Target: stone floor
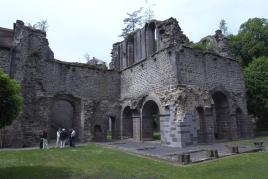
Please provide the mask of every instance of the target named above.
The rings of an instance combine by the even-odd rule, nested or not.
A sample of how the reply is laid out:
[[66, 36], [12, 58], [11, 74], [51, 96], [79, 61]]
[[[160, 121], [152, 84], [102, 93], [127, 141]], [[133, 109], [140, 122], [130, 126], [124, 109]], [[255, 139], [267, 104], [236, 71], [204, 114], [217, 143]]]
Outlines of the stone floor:
[[131, 139], [124, 139], [126, 140], [114, 141], [115, 142], [97, 143], [104, 146], [113, 148], [132, 153], [159, 159], [165, 160], [171, 162], [177, 162], [175, 163], [181, 162], [180, 157], [183, 154], [190, 154], [190, 159], [191, 163], [202, 162], [202, 161], [211, 160], [212, 158], [208, 156], [208, 151], [213, 150], [213, 151], [217, 150], [219, 158], [223, 157], [237, 154], [232, 151], [232, 147], [238, 147], [239, 153], [253, 152], [260, 151], [260, 148], [249, 146], [233, 144], [221, 143], [217, 143], [209, 145], [201, 145], [184, 148], [172, 147], [165, 146], [161, 145], [160, 141], [155, 141], [137, 142]]

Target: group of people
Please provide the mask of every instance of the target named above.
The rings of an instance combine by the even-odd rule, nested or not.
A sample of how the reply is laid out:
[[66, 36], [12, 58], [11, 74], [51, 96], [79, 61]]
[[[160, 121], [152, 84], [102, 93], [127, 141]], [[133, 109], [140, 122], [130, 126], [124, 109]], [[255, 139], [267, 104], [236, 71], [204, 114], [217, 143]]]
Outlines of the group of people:
[[[71, 147], [75, 147], [75, 137], [76, 133], [74, 129], [69, 129], [68, 131], [64, 128], [59, 128], [56, 134], [57, 138], [56, 143], [56, 148], [61, 147], [59, 148], [64, 148], [67, 141], [69, 141], [70, 148]], [[45, 130], [41, 133], [40, 134], [40, 149], [48, 149], [48, 142], [47, 137], [48, 139], [48, 134], [46, 130]]]
[[[69, 129], [69, 133], [64, 127], [63, 129], [59, 128], [57, 132], [57, 136], [56, 147], [57, 149], [57, 147], [64, 148], [66, 143], [68, 140], [69, 138], [69, 143], [70, 147], [75, 147], [75, 137], [76, 133], [74, 129]], [[60, 147], [59, 145], [60, 143]]]

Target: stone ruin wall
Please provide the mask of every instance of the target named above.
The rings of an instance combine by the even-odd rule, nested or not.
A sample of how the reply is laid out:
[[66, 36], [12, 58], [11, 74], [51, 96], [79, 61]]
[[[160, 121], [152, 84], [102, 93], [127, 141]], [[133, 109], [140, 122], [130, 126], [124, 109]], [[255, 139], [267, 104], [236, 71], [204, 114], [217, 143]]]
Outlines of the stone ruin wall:
[[[198, 144], [197, 119], [198, 117], [196, 111], [196, 106], [202, 106], [205, 110], [210, 111], [213, 101], [208, 92], [200, 89], [200, 88], [191, 85], [187, 86], [182, 85], [178, 85], [178, 86], [165, 90], [155, 92], [155, 95], [160, 99], [160, 103], [163, 108], [164, 112], [160, 118], [161, 134], [161, 140], [163, 144], [176, 147], [184, 147]], [[213, 115], [206, 115], [206, 119], [207, 135], [205, 139], [207, 143], [214, 143], [214, 132]]]
[[[178, 83], [183, 84], [196, 85], [202, 89], [210, 92], [210, 96], [214, 92], [219, 91], [223, 92], [227, 96], [230, 108], [230, 112], [231, 116], [234, 116], [237, 108], [241, 109], [244, 116], [248, 115], [246, 103], [246, 98], [245, 89], [244, 78], [242, 70], [240, 66], [237, 62], [230, 58], [223, 57], [216, 54], [207, 52], [203, 52], [186, 47], [182, 47], [177, 50], [176, 63], [177, 61]], [[246, 136], [252, 136], [251, 130], [251, 125], [249, 120], [246, 116], [245, 121], [245, 125], [244, 132]]]
[[130, 68], [121, 71], [121, 99], [127, 98], [136, 98], [147, 95], [150, 92], [157, 90], [164, 89], [170, 86], [176, 85], [177, 83], [176, 69], [174, 56], [173, 56], [166, 51], [163, 51], [135, 65]]
[[[159, 21], [155, 22], [155, 33], [159, 36], [155, 38], [155, 48], [151, 54], [146, 53], [151, 46], [152, 38], [147, 38], [146, 28], [148, 25], [134, 33], [134, 59], [132, 54], [123, 49], [128, 49], [128, 39], [120, 43], [115, 44], [112, 53], [113, 59], [112, 64], [115, 69], [121, 72], [121, 101], [125, 101], [123, 106], [128, 103], [134, 102], [147, 96], [154, 91], [163, 91], [174, 88], [178, 85], [189, 85], [202, 91], [207, 93], [212, 98], [213, 93], [219, 91], [226, 95], [228, 102], [230, 114], [230, 126], [233, 139], [237, 138], [235, 121], [236, 109], [241, 109], [244, 117], [242, 133], [244, 137], [248, 137], [252, 136], [252, 131], [251, 124], [247, 116], [247, 112], [245, 91], [244, 78], [241, 68], [237, 62], [227, 56], [220, 56], [215, 52], [203, 51], [197, 50], [189, 47], [188, 39], [182, 33], [178, 25], [174, 19], [170, 19], [162, 22]], [[170, 134], [169, 141], [173, 141], [173, 145], [177, 145], [184, 146], [193, 144], [197, 142], [196, 136], [184, 137], [185, 141], [177, 142], [182, 139], [173, 135], [175, 134]], [[213, 99], [210, 107], [205, 108], [209, 123], [207, 127], [213, 126], [216, 118], [215, 111], [210, 111], [214, 105]], [[196, 116], [195, 111], [197, 106], [193, 106], [192, 111], [185, 118], [188, 123], [188, 128], [194, 129], [194, 125]], [[212, 129], [208, 135], [207, 142], [214, 142], [214, 135]], [[171, 107], [169, 113], [169, 121], [172, 117], [173, 110], [181, 110], [177, 107]], [[198, 96], [189, 95], [188, 100], [195, 102]], [[181, 122], [172, 121], [179, 125], [183, 125], [184, 116], [178, 117], [183, 119]], [[225, 52], [227, 50], [219, 47], [216, 52]], [[140, 49], [136, 50], [136, 42], [143, 43], [143, 45], [138, 45]], [[177, 124], [169, 126], [168, 134]], [[137, 36], [137, 34], [144, 34], [144, 36]], [[222, 41], [217, 42], [222, 46]], [[128, 56], [132, 56], [130, 62]], [[172, 29], [179, 29], [173, 32]]]
[[10, 52], [12, 44], [13, 32], [13, 30], [9, 29], [2, 28], [0, 27], [0, 60], [0, 68], [3, 69], [4, 72], [7, 73], [9, 72], [10, 56]]
[[[115, 126], [116, 130], [115, 136], [119, 136], [119, 107], [118, 102], [120, 91], [120, 77], [118, 72], [109, 70], [102, 70], [86, 64], [70, 63], [58, 61], [53, 58], [53, 53], [48, 46], [48, 42], [45, 33], [38, 30], [34, 30], [27, 27], [20, 21], [16, 22], [14, 40], [16, 43], [10, 70], [11, 76], [21, 84], [22, 88], [22, 95], [24, 98], [24, 104], [23, 111], [16, 121], [14, 121], [12, 125], [5, 128], [4, 146], [32, 146], [38, 143], [39, 139], [39, 133], [45, 129], [49, 131], [50, 126], [53, 121], [51, 121], [51, 113], [53, 104], [58, 100], [70, 102], [73, 107], [74, 113], [74, 117], [71, 125], [76, 129], [80, 141], [89, 141], [94, 140], [94, 125], [99, 125], [102, 129], [101, 133], [102, 140], [106, 140], [108, 125], [108, 118], [111, 116], [117, 119]], [[50, 137], [57, 134], [49, 134]]]
[[[202, 103], [197, 102], [204, 100], [202, 94], [207, 94], [209, 99], [215, 90], [222, 91], [228, 98], [231, 113], [230, 118], [234, 119], [234, 109], [241, 108], [245, 117], [247, 115], [244, 80], [242, 72], [238, 64], [230, 58], [220, 56], [214, 53], [198, 51], [189, 47], [189, 40], [182, 32], [175, 19], [171, 18], [165, 21], [153, 21], [140, 30], [133, 32], [125, 41], [113, 44], [111, 70], [102, 70], [85, 64], [61, 62], [54, 59], [53, 53], [49, 48], [45, 33], [25, 27], [20, 20], [15, 24], [14, 35], [14, 46], [9, 54], [11, 48], [0, 48], [1, 57], [0, 66], [22, 85], [22, 95], [25, 99], [23, 111], [19, 117], [12, 125], [5, 128], [5, 146], [28, 146], [35, 145], [39, 139], [39, 132], [44, 129], [48, 129], [51, 124], [51, 113], [53, 104], [59, 100], [70, 102], [74, 111], [73, 127], [77, 128], [80, 141], [89, 141], [94, 140], [94, 126], [98, 125], [103, 130], [98, 134], [99, 140], [106, 140], [108, 125], [108, 117], [116, 118], [115, 131], [115, 137], [122, 135], [122, 110], [127, 103], [132, 105], [131, 109], [137, 109], [141, 110], [143, 99], [155, 92], [158, 99], [163, 101], [163, 94], [168, 91], [166, 95], [175, 96], [179, 93], [183, 96], [187, 96], [188, 103], [181, 104], [178, 99], [170, 101], [168, 105], [159, 102], [158, 106], [165, 115], [161, 119], [163, 127], [163, 144], [182, 147], [189, 145], [196, 144], [197, 140], [196, 125], [196, 113], [195, 108]], [[212, 126], [215, 119], [215, 114], [212, 109], [213, 101], [204, 108], [209, 121], [208, 126]], [[251, 130], [249, 120], [244, 127], [244, 133], [250, 136]], [[135, 114], [136, 130], [139, 131], [139, 116], [139, 111]], [[214, 142], [213, 129], [208, 135], [207, 142]], [[188, 89], [195, 89], [193, 93], [189, 90], [184, 91]]]
[[9, 71], [10, 57], [10, 49], [2, 48], [0, 46], [0, 63], [1, 61], [0, 65], [0, 69], [1, 69], [6, 73], [10, 72]]

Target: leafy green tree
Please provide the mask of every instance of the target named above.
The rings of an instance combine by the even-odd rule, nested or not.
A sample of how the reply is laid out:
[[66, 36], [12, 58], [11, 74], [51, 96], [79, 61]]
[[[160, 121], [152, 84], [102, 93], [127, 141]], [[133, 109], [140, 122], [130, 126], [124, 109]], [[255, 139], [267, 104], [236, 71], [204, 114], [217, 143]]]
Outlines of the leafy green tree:
[[249, 66], [244, 69], [246, 85], [248, 101], [248, 105], [249, 113], [253, 114], [258, 119], [257, 122], [257, 128], [260, 129], [268, 129], [268, 57], [261, 57], [254, 59], [249, 65]]
[[261, 18], [254, 18], [250, 19], [241, 25], [239, 31], [237, 35], [231, 35], [229, 36], [230, 42], [230, 49], [235, 56], [239, 61], [241, 63], [242, 67], [245, 67], [255, 58], [263, 56], [268, 56], [268, 23], [267, 19]]
[[223, 35], [227, 36], [228, 34], [228, 28], [226, 24], [226, 22], [223, 18], [220, 22], [219, 27], [220, 30], [222, 31]]
[[12, 122], [18, 115], [21, 110], [23, 101], [22, 97], [17, 94], [20, 92], [20, 87], [18, 83], [14, 80], [10, 79], [9, 76], [0, 70], [0, 128], [2, 128], [7, 125], [10, 125]]
[[118, 36], [120, 37], [124, 37], [125, 39], [128, 35], [129, 34], [133, 32], [139, 27], [142, 25], [142, 20], [143, 16], [141, 14], [143, 8], [140, 8], [140, 9], [131, 13], [127, 13], [128, 17], [123, 20], [123, 21], [126, 26], [123, 30], [122, 28], [122, 34]]

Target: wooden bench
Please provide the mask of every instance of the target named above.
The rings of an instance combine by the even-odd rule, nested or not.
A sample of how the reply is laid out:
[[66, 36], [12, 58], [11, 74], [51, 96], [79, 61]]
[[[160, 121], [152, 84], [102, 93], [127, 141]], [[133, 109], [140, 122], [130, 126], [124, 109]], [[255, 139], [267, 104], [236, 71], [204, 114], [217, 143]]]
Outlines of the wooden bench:
[[184, 165], [187, 164], [191, 163], [190, 154], [188, 153], [182, 153], [184, 154], [179, 154], [178, 157], [178, 162]]

